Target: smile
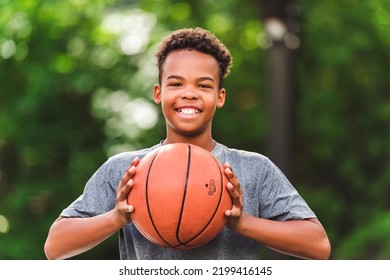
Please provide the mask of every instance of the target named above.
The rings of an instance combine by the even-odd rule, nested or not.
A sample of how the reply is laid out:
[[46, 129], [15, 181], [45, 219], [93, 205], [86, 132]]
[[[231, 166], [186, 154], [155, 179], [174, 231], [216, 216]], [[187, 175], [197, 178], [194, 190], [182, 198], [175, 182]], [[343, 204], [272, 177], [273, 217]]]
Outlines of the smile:
[[176, 109], [176, 111], [184, 115], [195, 115], [200, 113], [200, 110], [199, 110], [195, 108], [179, 108], [181, 109]]

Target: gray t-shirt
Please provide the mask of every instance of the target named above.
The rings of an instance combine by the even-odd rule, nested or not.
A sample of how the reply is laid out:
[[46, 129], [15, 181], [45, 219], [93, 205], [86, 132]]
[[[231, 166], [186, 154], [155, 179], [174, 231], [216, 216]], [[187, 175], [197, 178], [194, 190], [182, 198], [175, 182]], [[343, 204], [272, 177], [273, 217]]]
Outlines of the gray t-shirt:
[[[218, 143], [211, 153], [223, 163], [228, 162], [239, 179], [244, 197], [244, 211], [252, 216], [281, 221], [296, 219], [304, 219], [316, 217], [314, 213], [279, 169], [266, 157], [257, 153], [233, 149]], [[164, 248], [152, 243], [142, 236], [142, 235], [132, 223], [122, 228], [119, 232], [120, 259], [169, 259], [173, 260], [186, 259], [223, 259], [227, 260], [240, 259], [259, 259], [259, 247], [257, 242], [241, 236], [225, 227], [217, 237], [204, 246], [189, 250], [176, 250]], [[152, 147], [142, 150], [122, 153], [109, 158], [95, 173], [86, 184], [83, 194], [61, 213], [61, 217], [90, 217], [110, 211], [115, 207], [116, 190], [126, 169], [136, 156], [141, 158], [151, 151], [162, 145], [158, 144]]]

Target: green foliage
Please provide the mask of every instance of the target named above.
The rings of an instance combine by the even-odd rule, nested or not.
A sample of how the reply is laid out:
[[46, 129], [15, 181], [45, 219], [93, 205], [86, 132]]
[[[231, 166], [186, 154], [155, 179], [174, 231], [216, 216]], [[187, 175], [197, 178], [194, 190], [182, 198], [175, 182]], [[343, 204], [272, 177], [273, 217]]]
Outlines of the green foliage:
[[[331, 229], [334, 258], [390, 258], [389, 246], [378, 246], [383, 239], [383, 234], [390, 229], [383, 224], [383, 230], [378, 230], [381, 219], [389, 219], [381, 213], [388, 211], [390, 205], [388, 201], [390, 180], [389, 171], [390, 160], [389, 137], [390, 126], [388, 116], [390, 83], [385, 70], [390, 61], [389, 42], [390, 12], [389, 1], [352, 1], [315, 3], [311, 1], [301, 1], [305, 12], [303, 44], [300, 53], [300, 101], [297, 109], [299, 116], [299, 149], [305, 158], [299, 162], [299, 177], [303, 184], [310, 185], [318, 191], [328, 193], [329, 197], [316, 205], [319, 215], [324, 217], [323, 221], [327, 229]], [[327, 218], [328, 212], [337, 214]], [[386, 24], [387, 31], [383, 30]]]
[[380, 212], [375, 216], [371, 217], [369, 224], [360, 226], [349, 235], [347, 239], [343, 242], [338, 250], [338, 257], [341, 259], [389, 259], [390, 243], [387, 238], [390, 233], [390, 216], [388, 212]]
[[[49, 227], [63, 209], [80, 194], [86, 181], [108, 156], [122, 151], [149, 146], [161, 140], [165, 135], [163, 119], [159, 110], [152, 102], [152, 90], [157, 78], [154, 56], [156, 45], [166, 34], [177, 28], [200, 26], [211, 30], [230, 48], [234, 58], [232, 71], [225, 82], [228, 98], [224, 108], [218, 111], [213, 123], [215, 139], [229, 146], [267, 154], [267, 76], [266, 69], [267, 41], [257, 1], [248, 1], [244, 6], [239, 0], [219, 1], [176, 1], [158, 0], [126, 1], [104, 0], [76, 0], [56, 1], [2, 0], [0, 10], [0, 245], [0, 259], [44, 259], [43, 246]], [[386, 259], [390, 257], [390, 245], [385, 241], [389, 232], [390, 162], [390, 102], [389, 97], [390, 81], [387, 77], [387, 68], [390, 63], [390, 5], [388, 0], [309, 1], [301, 0], [302, 14], [300, 48], [296, 51], [298, 95], [295, 101], [294, 152], [292, 181], [319, 216], [331, 239], [334, 259]], [[118, 259], [116, 236], [77, 258]]]
[[[2, 248], [0, 258], [13, 259], [37, 259], [44, 258], [42, 247], [50, 224], [54, 221], [63, 207], [75, 198], [75, 194], [105, 157], [102, 147], [105, 137], [101, 126], [101, 122], [92, 118], [90, 97], [94, 89], [100, 85], [98, 69], [92, 65], [92, 59], [85, 56], [98, 44], [89, 35], [89, 30], [98, 26], [99, 20], [94, 14], [102, 13], [101, 7], [86, 2], [81, 6], [75, 1], [41, 1], [37, 4], [33, 1], [9, 1], [1, 6], [0, 43], [1, 47], [0, 66], [1, 77], [0, 116], [0, 188], [2, 195], [0, 201], [0, 214], [7, 219], [9, 228], [4, 227], [5, 234], [1, 233], [0, 243]], [[70, 44], [78, 38], [83, 42], [84, 52], [73, 53]]]

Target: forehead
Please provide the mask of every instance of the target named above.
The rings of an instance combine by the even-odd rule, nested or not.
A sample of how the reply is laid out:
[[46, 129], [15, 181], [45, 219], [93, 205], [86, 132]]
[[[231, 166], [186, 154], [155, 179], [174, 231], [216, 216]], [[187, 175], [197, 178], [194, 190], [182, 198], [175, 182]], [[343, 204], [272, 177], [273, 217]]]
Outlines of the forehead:
[[186, 75], [209, 75], [218, 77], [219, 69], [218, 63], [214, 57], [210, 55], [197, 51], [193, 50], [181, 50], [170, 53], [167, 57], [162, 69], [163, 71], [162, 76], [172, 75], [172, 74], [181, 76]]

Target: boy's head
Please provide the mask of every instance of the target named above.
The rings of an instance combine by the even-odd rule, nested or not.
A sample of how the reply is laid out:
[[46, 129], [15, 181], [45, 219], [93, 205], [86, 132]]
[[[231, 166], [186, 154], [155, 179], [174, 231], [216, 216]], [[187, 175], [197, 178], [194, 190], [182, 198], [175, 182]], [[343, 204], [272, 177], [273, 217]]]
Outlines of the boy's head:
[[159, 72], [159, 82], [161, 85], [162, 72], [165, 61], [168, 55], [173, 52], [183, 50], [195, 50], [210, 55], [215, 58], [219, 66], [219, 87], [222, 88], [223, 78], [228, 75], [232, 64], [232, 58], [228, 49], [210, 32], [201, 28], [190, 28], [186, 29], [180, 29], [172, 33], [162, 41], [159, 48], [156, 53], [158, 70]]

